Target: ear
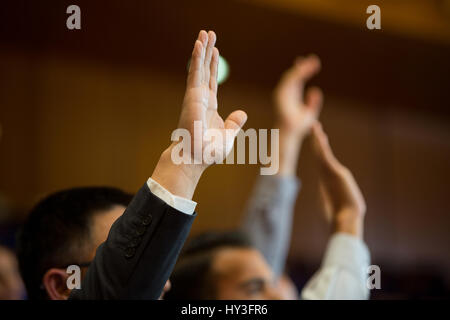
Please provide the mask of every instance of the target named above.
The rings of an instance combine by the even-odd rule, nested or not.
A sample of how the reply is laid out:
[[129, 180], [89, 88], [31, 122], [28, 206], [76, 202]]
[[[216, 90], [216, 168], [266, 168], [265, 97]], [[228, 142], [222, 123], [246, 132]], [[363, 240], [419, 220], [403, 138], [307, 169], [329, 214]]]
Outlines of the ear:
[[68, 275], [64, 269], [52, 268], [45, 273], [43, 277], [43, 285], [48, 295], [51, 300], [67, 300], [71, 291], [67, 286], [67, 281]]

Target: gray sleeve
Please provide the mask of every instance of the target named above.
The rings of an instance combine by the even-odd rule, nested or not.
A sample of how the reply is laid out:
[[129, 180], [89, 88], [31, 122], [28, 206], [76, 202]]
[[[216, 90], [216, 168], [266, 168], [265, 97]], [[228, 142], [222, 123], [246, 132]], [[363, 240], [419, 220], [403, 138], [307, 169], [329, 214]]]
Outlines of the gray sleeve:
[[245, 210], [242, 226], [243, 231], [247, 233], [253, 243], [263, 254], [277, 276], [281, 275], [284, 270], [290, 243], [293, 215], [293, 210], [300, 186], [300, 182], [295, 176], [283, 177], [272, 175], [258, 177], [257, 181]]

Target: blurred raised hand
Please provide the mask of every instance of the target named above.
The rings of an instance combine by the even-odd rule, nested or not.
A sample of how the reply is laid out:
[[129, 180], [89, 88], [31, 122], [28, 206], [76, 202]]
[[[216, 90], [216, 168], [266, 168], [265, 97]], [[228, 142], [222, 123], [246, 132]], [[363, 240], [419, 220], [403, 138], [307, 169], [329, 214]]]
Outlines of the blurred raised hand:
[[306, 82], [320, 71], [321, 66], [319, 58], [313, 54], [309, 56], [297, 58], [293, 66], [284, 73], [274, 91], [274, 97], [277, 115], [276, 125], [280, 130], [279, 153], [279, 175], [286, 176], [293, 176], [296, 172], [301, 145], [305, 137], [310, 131], [312, 125], [318, 117], [321, 109], [323, 99], [321, 90], [316, 87], [312, 87], [306, 90], [306, 94], [304, 94]]
[[306, 80], [307, 81], [320, 71], [321, 65], [319, 58], [315, 55], [308, 55], [310, 56], [297, 58], [293, 66], [284, 73], [275, 90], [274, 95], [280, 128], [298, 136], [302, 137], [310, 131], [311, 127], [319, 115], [322, 104], [323, 97], [320, 89], [316, 87], [311, 87], [304, 93]]
[[335, 231], [347, 233], [362, 238], [363, 234], [363, 222], [366, 210], [366, 205], [362, 194], [351, 172], [337, 160], [333, 153], [329, 144], [328, 138], [319, 122], [315, 122], [312, 127], [313, 147], [319, 164], [320, 172], [320, 180], [319, 184], [321, 197], [326, 211], [327, 217], [334, 225]]

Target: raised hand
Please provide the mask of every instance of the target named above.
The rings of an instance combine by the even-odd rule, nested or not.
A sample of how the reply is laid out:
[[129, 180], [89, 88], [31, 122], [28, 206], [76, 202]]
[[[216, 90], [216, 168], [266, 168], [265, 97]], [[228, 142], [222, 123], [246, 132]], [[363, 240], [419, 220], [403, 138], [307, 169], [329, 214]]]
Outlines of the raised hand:
[[319, 72], [321, 67], [320, 61], [318, 57], [314, 55], [308, 55], [310, 56], [297, 58], [293, 66], [284, 73], [274, 93], [274, 97], [277, 109], [279, 122], [279, 126], [290, 133], [294, 134], [301, 137], [308, 133], [312, 125], [319, 115], [323, 99], [321, 90], [315, 87], [309, 88], [304, 98], [304, 88], [306, 81]]
[[305, 82], [320, 70], [320, 61], [316, 55], [311, 55], [305, 58], [298, 58], [293, 66], [284, 73], [274, 92], [274, 98], [278, 115], [276, 125], [280, 130], [280, 134], [279, 149], [280, 153], [279, 162], [279, 175], [286, 176], [294, 176], [296, 172], [298, 160], [302, 142], [304, 138], [310, 131], [312, 125], [319, 115], [323, 99], [321, 90], [314, 87], [307, 90], [305, 100], [303, 97]]
[[[224, 159], [231, 150], [235, 137], [248, 118], [244, 111], [234, 111], [224, 121], [218, 113], [217, 92], [217, 77], [219, 57], [219, 52], [215, 47], [216, 35], [213, 31], [208, 32], [201, 30], [194, 45], [187, 81], [187, 84], [178, 128], [187, 130], [191, 139], [191, 148], [187, 163], [176, 164], [173, 160], [173, 152], [180, 142], [175, 142], [167, 149], [163, 153], [152, 175], [153, 179], [173, 194], [191, 200], [197, 184], [203, 172], [211, 163], [204, 162], [203, 155], [206, 148], [213, 146], [212, 153], [222, 155], [219, 161]], [[217, 144], [214, 138], [221, 138], [222, 144]], [[195, 130], [197, 125], [202, 129], [200, 133]]]
[[351, 172], [336, 159], [329, 144], [327, 135], [324, 132], [320, 123], [315, 121], [312, 130], [313, 144], [316, 156], [318, 160], [320, 168], [320, 191], [327, 216], [334, 224], [335, 231], [348, 233], [362, 238], [363, 232], [363, 221], [366, 210], [365, 202], [362, 194]]
[[[220, 158], [224, 159], [231, 150], [233, 143], [235, 137], [246, 121], [247, 117], [246, 113], [240, 110], [232, 112], [224, 121], [218, 112], [217, 93], [217, 80], [219, 57], [219, 51], [215, 46], [216, 36], [213, 31], [206, 32], [202, 30], [199, 34], [192, 53], [192, 57], [190, 65], [182, 111], [179, 123], [179, 128], [188, 129], [192, 138], [192, 156], [196, 155], [197, 162], [201, 162], [202, 166], [207, 167], [210, 163], [205, 163], [205, 159], [198, 159], [197, 156], [202, 155], [204, 150], [211, 142], [206, 139], [209, 133], [213, 130], [222, 137], [223, 144], [215, 145], [215, 152], [224, 155]], [[195, 122], [201, 124], [202, 133], [195, 132], [194, 127]], [[227, 137], [226, 130], [230, 131], [231, 135]], [[202, 148], [198, 151], [194, 148]]]

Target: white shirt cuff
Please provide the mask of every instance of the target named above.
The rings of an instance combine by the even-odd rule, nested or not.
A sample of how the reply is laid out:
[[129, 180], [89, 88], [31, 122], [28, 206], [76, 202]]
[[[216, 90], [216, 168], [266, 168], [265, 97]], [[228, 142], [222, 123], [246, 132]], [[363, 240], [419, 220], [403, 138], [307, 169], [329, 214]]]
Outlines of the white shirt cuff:
[[191, 215], [194, 213], [197, 203], [193, 201], [174, 195], [171, 193], [157, 182], [150, 178], [149, 177], [147, 184], [151, 192], [156, 196], [162, 200], [167, 204], [173, 208], [183, 213]]
[[321, 267], [310, 280], [302, 290], [302, 299], [367, 299], [369, 296], [369, 289], [366, 284], [368, 268], [370, 261], [370, 254], [368, 249], [364, 242], [355, 236], [343, 233], [336, 233], [331, 238], [328, 244], [323, 262]]
[[358, 274], [365, 274], [366, 276], [367, 269], [370, 263], [370, 253], [365, 243], [360, 239], [347, 233], [335, 233], [331, 238], [328, 244], [323, 262], [323, 266], [333, 266], [335, 265], [352, 270]]

